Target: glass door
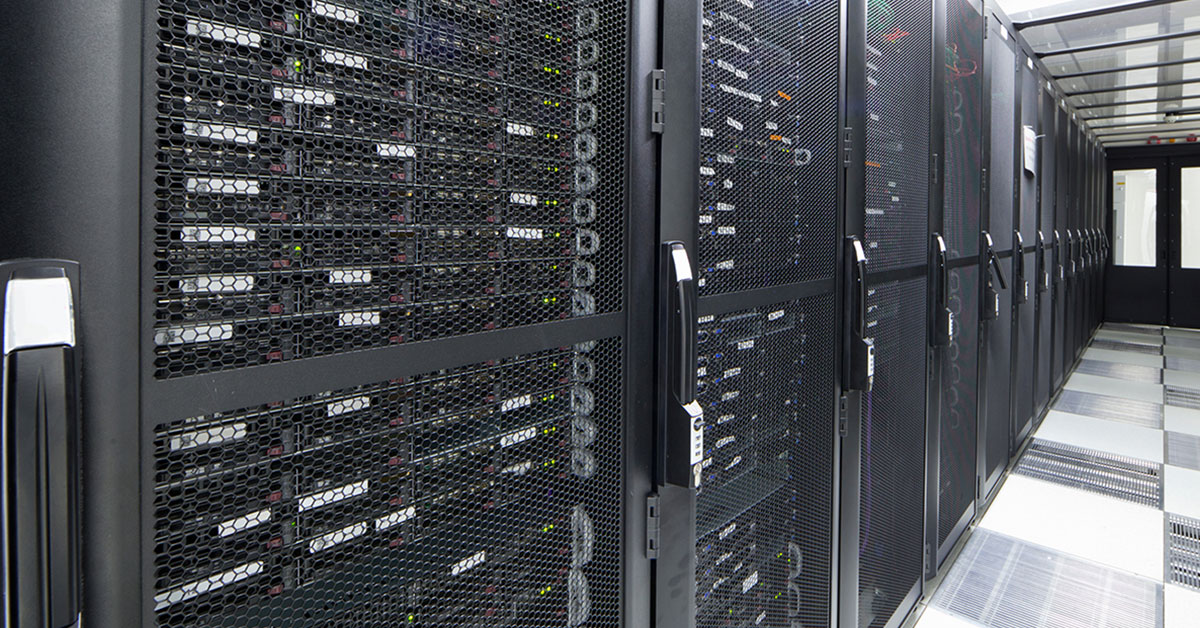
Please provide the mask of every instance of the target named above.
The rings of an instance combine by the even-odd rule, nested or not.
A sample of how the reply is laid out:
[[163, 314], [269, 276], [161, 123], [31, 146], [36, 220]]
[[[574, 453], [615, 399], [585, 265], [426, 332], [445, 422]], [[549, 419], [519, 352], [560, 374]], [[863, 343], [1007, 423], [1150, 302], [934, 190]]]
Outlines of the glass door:
[[[1109, 321], [1155, 324], [1167, 324], [1168, 303], [1167, 247], [1161, 246], [1165, 233], [1164, 214], [1158, 210], [1160, 200], [1167, 197], [1166, 162], [1162, 160], [1113, 161], [1110, 171], [1111, 204], [1109, 208], [1113, 249], [1105, 298], [1107, 317]], [[1188, 187], [1200, 208], [1200, 180]], [[1200, 167], [1193, 171], [1200, 176]], [[1200, 252], [1188, 257], [1200, 257]]]
[[1169, 214], [1167, 218], [1168, 234], [1166, 259], [1168, 290], [1168, 325], [1193, 328], [1200, 327], [1200, 157], [1171, 160], [1171, 186]]

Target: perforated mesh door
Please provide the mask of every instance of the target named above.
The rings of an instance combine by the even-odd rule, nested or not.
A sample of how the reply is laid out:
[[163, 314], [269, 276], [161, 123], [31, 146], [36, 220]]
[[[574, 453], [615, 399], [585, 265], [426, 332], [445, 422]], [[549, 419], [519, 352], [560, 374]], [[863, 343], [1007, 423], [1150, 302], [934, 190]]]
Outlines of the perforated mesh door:
[[700, 400], [706, 415], [704, 473], [697, 498], [697, 626], [827, 626], [829, 618], [832, 528], [833, 402], [833, 353], [834, 297], [827, 295], [700, 319]]
[[614, 626], [619, 620], [622, 407], [620, 341], [609, 339], [188, 419], [160, 426], [154, 433], [154, 611], [158, 626], [341, 626]]
[[149, 216], [152, 283], [154, 372], [159, 379], [285, 361], [616, 311], [621, 307], [625, 178], [626, 8], [621, 2], [489, 2], [481, 0], [278, 0], [253, 3], [206, 0], [161, 0], [152, 14], [157, 26], [154, 47], [154, 208]]
[[947, 5], [946, 83], [945, 90], [946, 103], [944, 233], [951, 258], [977, 255], [979, 244], [980, 214], [982, 202], [980, 198], [983, 95], [982, 53], [985, 21], [969, 0], [948, 0]]
[[830, 277], [835, 265], [837, 218], [839, 58], [839, 9], [836, 3], [789, 0], [756, 3], [725, 0], [704, 1], [701, 100], [699, 243], [700, 291], [701, 295], [732, 292]]
[[946, 543], [950, 534], [965, 512], [973, 506], [976, 488], [978, 349], [978, 269], [972, 265], [950, 272], [950, 307], [955, 319], [955, 333], [948, 351], [947, 362], [942, 372], [942, 412], [940, 430], [940, 464], [938, 528], [939, 544]]
[[999, 37], [994, 28], [987, 41], [987, 50], [990, 57], [990, 156], [988, 165], [990, 198], [988, 209], [989, 218], [986, 229], [991, 233], [997, 251], [1011, 250], [1012, 246], [1012, 232], [1014, 225], [1014, 144], [1016, 140], [1015, 103], [1015, 54], [1009, 42]]
[[1041, 179], [1041, 205], [1039, 211], [1039, 222], [1045, 245], [1040, 261], [1041, 274], [1036, 279], [1047, 284], [1039, 286], [1037, 380], [1036, 384], [1035, 407], [1040, 410], [1048, 404], [1054, 383], [1052, 349], [1055, 314], [1054, 292], [1053, 287], [1057, 280], [1057, 272], [1055, 268], [1054, 237], [1057, 188], [1058, 148], [1056, 138], [1056, 120], [1057, 104], [1053, 92], [1049, 90], [1050, 83], [1046, 83], [1041, 93], [1041, 112], [1042, 138], [1039, 145], [1041, 152], [1039, 175]]
[[926, 292], [923, 279], [882, 284], [868, 290], [869, 331], [874, 337], [876, 349], [876, 370], [873, 390], [864, 396], [862, 418], [859, 615], [859, 625], [872, 628], [885, 625], [896, 612], [905, 613], [908, 609], [899, 607], [914, 585], [921, 581], [923, 544], [925, 420], [925, 378]]

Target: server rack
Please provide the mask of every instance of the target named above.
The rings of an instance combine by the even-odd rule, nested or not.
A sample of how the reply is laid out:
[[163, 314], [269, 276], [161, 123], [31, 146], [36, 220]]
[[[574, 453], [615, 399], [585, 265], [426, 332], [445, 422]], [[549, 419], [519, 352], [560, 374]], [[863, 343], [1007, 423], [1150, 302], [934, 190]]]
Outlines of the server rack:
[[663, 487], [660, 496], [686, 506], [681, 517], [662, 501], [662, 546], [656, 565], [658, 626], [790, 625], [829, 626], [835, 625], [834, 588], [838, 482], [838, 279], [842, 153], [844, 9], [837, 3], [778, 2], [669, 2], [665, 5], [664, 68], [667, 108], [662, 141], [662, 236], [695, 247], [697, 294], [695, 371], [698, 403], [705, 415], [697, 486], [685, 492], [676, 486]]
[[928, 454], [938, 465], [930, 468], [930, 484], [937, 487], [926, 507], [937, 517], [927, 524], [928, 543], [938, 551], [929, 568], [934, 569], [941, 565], [976, 513], [978, 411], [979, 329], [979, 232], [983, 199], [981, 193], [984, 83], [983, 58], [985, 23], [982, 3], [969, 0], [952, 0], [945, 3], [945, 76], [942, 84], [945, 112], [944, 232], [947, 249], [948, 302], [954, 325], [940, 377], [940, 408], [936, 422], [931, 422], [931, 431], [937, 439], [937, 447]]
[[1040, 204], [1037, 240], [1037, 270], [1036, 274], [1037, 320], [1034, 404], [1034, 418], [1039, 419], [1048, 406], [1055, 385], [1052, 360], [1055, 331], [1056, 304], [1054, 298], [1054, 287], [1057, 283], [1055, 253], [1057, 245], [1056, 228], [1058, 148], [1056, 131], [1057, 109], [1057, 97], [1053, 82], [1043, 75], [1040, 79], [1039, 140], [1038, 170], [1040, 179], [1038, 188]]
[[980, 414], [984, 428], [980, 430], [980, 454], [981, 497], [988, 498], [994, 489], [1008, 460], [1011, 442], [1011, 380], [1013, 300], [1014, 292], [1023, 290], [1016, 282], [1013, 242], [1019, 155], [1014, 154], [1019, 140], [1016, 105], [1017, 53], [1011, 32], [995, 9], [989, 5], [988, 36], [985, 42], [985, 59], [988, 70], [988, 91], [991, 95], [986, 119], [990, 120], [989, 146], [987, 152], [988, 197], [980, 252], [982, 264], [987, 271], [983, 282], [980, 313], [984, 323], [981, 329]]
[[[925, 547], [926, 455], [928, 436], [926, 414], [930, 402], [937, 405], [938, 394], [926, 398], [926, 384], [932, 381], [940, 347], [931, 345], [932, 309], [930, 270], [935, 253], [933, 230], [941, 230], [941, 211], [930, 211], [940, 200], [942, 184], [930, 185], [941, 166], [944, 104], [933, 88], [941, 82], [941, 64], [933, 64], [936, 49], [933, 4], [920, 2], [851, 2], [847, 99], [855, 108], [848, 122], [853, 149], [848, 167], [846, 233], [851, 238], [847, 260], [847, 304], [855, 319], [847, 338], [849, 367], [870, 365], [867, 341], [874, 341], [873, 386], [867, 386], [867, 369], [851, 369], [856, 393], [847, 398], [848, 437], [844, 451], [857, 446], [857, 453], [844, 464], [843, 483], [857, 483], [856, 500], [843, 508], [842, 624], [879, 627], [899, 625], [920, 597], [926, 565], [934, 560]], [[851, 261], [861, 255], [863, 265]]]
[[[654, 226], [638, 208], [654, 207], [650, 124], [648, 75], [655, 57], [656, 14], [635, 3], [523, 3], [282, 0], [258, 3], [108, 0], [70, 9], [19, 2], [1, 38], [15, 61], [3, 78], [21, 97], [6, 104], [6, 156], [23, 153], [29, 164], [6, 171], [5, 186], [20, 211], [6, 213], [6, 255], [57, 255], [82, 261], [84, 504], [83, 621], [101, 626], [350, 625], [615, 625], [649, 614], [644, 505], [625, 496], [650, 492], [650, 442], [630, 426], [650, 425], [651, 331], [629, 323], [653, 318], [653, 281], [630, 270], [655, 264]], [[80, 99], [63, 102], [64, 85]]]
[[1055, 110], [1054, 143], [1056, 154], [1055, 178], [1058, 183], [1055, 192], [1054, 234], [1055, 240], [1055, 260], [1053, 281], [1054, 297], [1054, 325], [1052, 353], [1053, 390], [1057, 390], [1064, 380], [1067, 367], [1066, 340], [1069, 334], [1067, 315], [1067, 274], [1070, 264], [1070, 234], [1066, 222], [1070, 211], [1071, 195], [1069, 183], [1071, 172], [1071, 165], [1068, 126], [1070, 114], [1067, 109], [1065, 99], [1060, 96]]
[[[1019, 130], [1015, 168], [1017, 173], [1017, 209], [1014, 214], [1013, 319], [1012, 378], [1011, 387], [1013, 440], [1009, 450], [1013, 453], [1031, 429], [1034, 412], [1035, 369], [1030, 367], [1035, 363], [1038, 281], [1036, 276], [1037, 262], [1037, 238], [1040, 197], [1038, 193], [1039, 180], [1036, 159], [1039, 151], [1037, 137], [1040, 132], [1038, 122], [1040, 89], [1033, 55], [1022, 40], [1019, 53], [1017, 115]], [[1030, 157], [1026, 142], [1032, 142], [1033, 162]]]

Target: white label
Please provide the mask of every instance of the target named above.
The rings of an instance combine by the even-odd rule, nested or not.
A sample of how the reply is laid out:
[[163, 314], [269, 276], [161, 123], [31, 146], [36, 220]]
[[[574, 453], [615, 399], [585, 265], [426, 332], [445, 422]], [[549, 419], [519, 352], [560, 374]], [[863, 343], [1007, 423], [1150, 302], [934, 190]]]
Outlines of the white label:
[[767, 316], [767, 321], [774, 321], [782, 318], [785, 314], [784, 310], [778, 310], [770, 312]]
[[775, 123], [770, 121], [766, 121], [765, 125], [768, 130], [778, 130], [779, 126]]
[[756, 103], [762, 103], [763, 99], [760, 95], [752, 93], [724, 84], [719, 84], [719, 90], [744, 98]]
[[718, 450], [737, 441], [735, 436], [727, 436], [718, 440], [715, 445]]
[[735, 67], [730, 63], [719, 58], [717, 61], [717, 66], [722, 69], [733, 74], [740, 79], [748, 79], [748, 73]]
[[372, 278], [372, 271], [369, 269], [342, 269], [340, 270], [331, 270], [328, 279], [328, 283], [345, 285], [354, 284], [367, 284], [371, 282]]
[[736, 226], [719, 226], [716, 230], [717, 235], [736, 235]]
[[733, 458], [731, 462], [724, 467], [724, 470], [729, 470], [736, 466], [742, 462], [742, 456], [738, 455]]
[[512, 135], [525, 136], [530, 137], [535, 135], [536, 131], [531, 125], [509, 122], [506, 126], [506, 132]]
[[704, 324], [714, 322], [716, 316], [712, 315], [706, 315], [698, 318], [698, 324]]
[[187, 192], [197, 194], [257, 195], [261, 192], [258, 180], [208, 177], [189, 177], [185, 184]]
[[486, 551], [481, 551], [458, 562], [451, 566], [450, 572], [452, 576], [457, 576], [484, 563], [486, 559]]
[[181, 279], [180, 284], [180, 290], [187, 294], [203, 293], [208, 294], [223, 294], [247, 292], [253, 289], [256, 278], [252, 275], [207, 275], [199, 277]]
[[755, 342], [752, 338], [751, 340], [739, 341], [737, 344], [737, 350], [746, 350], [754, 348]]
[[353, 23], [358, 23], [359, 19], [359, 11], [319, 0], [312, 0], [311, 6], [314, 14], [342, 21]]
[[243, 438], [247, 435], [246, 423], [234, 423], [234, 424], [219, 426], [197, 431], [189, 432], [174, 436], [170, 440], [170, 451], [182, 451], [198, 447], [214, 445]]
[[271, 509], [263, 509], [243, 516], [220, 523], [217, 527], [219, 536], [226, 537], [260, 525], [270, 520], [271, 516]]
[[188, 136], [247, 145], [257, 143], [259, 136], [257, 130], [229, 125], [200, 122], [184, 122], [184, 134]]
[[309, 544], [309, 553], [314, 554], [363, 535], [369, 530], [369, 525], [363, 522], [348, 526], [339, 530], [323, 535], [313, 540]]
[[255, 241], [257, 235], [254, 230], [244, 227], [196, 226], [184, 226], [181, 230], [181, 241], [185, 243], [245, 243]]
[[734, 532], [736, 531], [737, 525], [736, 523], [732, 523], [722, 530], [719, 534], [719, 539], [724, 540]]
[[749, 47], [734, 40], [728, 38], [724, 36], [720, 36], [718, 40], [720, 44], [728, 45], [743, 53], [749, 53], [750, 51]]
[[755, 5], [754, 4], [751, 0], [738, 0], [739, 3], [749, 8], [753, 9]]
[[535, 427], [531, 427], [512, 433], [508, 434], [502, 437], [500, 443], [500, 448], [506, 448], [534, 438], [537, 434], [539, 430]]
[[412, 158], [416, 156], [416, 151], [414, 147], [408, 145], [395, 143], [381, 143], [377, 145], [377, 155], [390, 158]]
[[714, 266], [718, 270], [732, 270], [734, 267], [734, 260], [727, 260], [719, 262]]
[[261, 47], [262, 35], [256, 32], [220, 23], [189, 18], [185, 28], [188, 35], [203, 37], [214, 40], [257, 48]]
[[741, 590], [743, 594], [747, 592], [751, 589], [757, 584], [759, 579], [758, 573], [759, 572], [755, 571], [743, 581], [741, 586]]
[[740, 391], [730, 391], [722, 394], [721, 399], [723, 401], [729, 401], [738, 398], [740, 395]]
[[713, 215], [701, 215], [698, 219], [700, 224], [712, 224], [714, 219]]
[[342, 327], [365, 326], [372, 326], [379, 325], [381, 321], [381, 312], [377, 311], [368, 311], [366, 312], [347, 312], [338, 314], [338, 325]]
[[369, 408], [371, 405], [371, 400], [369, 396], [364, 395], [330, 402], [326, 405], [326, 413], [327, 417], [333, 417], [355, 411]]
[[707, 375], [707, 367], [698, 367], [697, 370], [697, 376], [699, 377], [703, 377]]
[[500, 412], [506, 412], [532, 405], [533, 400], [532, 395], [527, 394], [508, 399], [501, 403]]
[[262, 561], [250, 562], [221, 573], [157, 594], [154, 599], [155, 603], [155, 610], [160, 610], [177, 603], [185, 601], [234, 583], [250, 578], [263, 572], [265, 565]]
[[410, 507], [379, 518], [374, 521], [375, 528], [378, 530], [385, 530], [400, 524], [415, 517], [416, 513], [415, 507]]
[[734, 204], [722, 202], [718, 202], [716, 205], [716, 211], [735, 211], [736, 207]]
[[538, 203], [538, 196], [533, 194], [525, 193], [517, 193], [515, 192], [510, 194], [510, 203], [529, 206], [536, 206]]
[[328, 63], [358, 69], [368, 70], [368, 59], [363, 56], [340, 51], [322, 49], [320, 57], [321, 61]]
[[369, 479], [339, 487], [303, 497], [298, 502], [298, 508], [300, 512], [322, 507], [331, 504], [364, 494], [369, 490]]
[[724, 371], [722, 377], [726, 379], [740, 375], [742, 368], [740, 367], [734, 367]]
[[734, 118], [727, 116], [726, 120], [726, 124], [731, 127], [739, 131], [743, 131], [745, 126]]
[[766, 619], [767, 615], [766, 611], [762, 611], [755, 619], [755, 625], [759, 625]]
[[156, 331], [155, 338], [156, 344], [160, 346], [198, 343], [228, 340], [234, 337], [234, 326], [230, 324], [194, 324], [182, 326], [170, 327]]
[[519, 475], [523, 475], [532, 470], [533, 464], [530, 460], [525, 462], [513, 464], [501, 470], [501, 473]]
[[712, 138], [714, 135], [713, 129], [702, 127], [700, 131], [700, 136], [706, 138]]
[[722, 153], [715, 156], [718, 162], [728, 164], [735, 164], [736, 160], [734, 156]]
[[706, 176], [715, 176], [716, 172], [714, 168], [710, 167], [702, 166], [700, 168], [700, 174]]
[[718, 425], [723, 424], [736, 418], [736, 414], [725, 414], [718, 417], [717, 422]]
[[273, 97], [277, 100], [287, 101], [299, 104], [332, 105], [336, 103], [336, 96], [331, 92], [316, 89], [276, 86], [273, 90]]
[[506, 237], [515, 239], [538, 240], [543, 239], [543, 230], [539, 228], [506, 227]]

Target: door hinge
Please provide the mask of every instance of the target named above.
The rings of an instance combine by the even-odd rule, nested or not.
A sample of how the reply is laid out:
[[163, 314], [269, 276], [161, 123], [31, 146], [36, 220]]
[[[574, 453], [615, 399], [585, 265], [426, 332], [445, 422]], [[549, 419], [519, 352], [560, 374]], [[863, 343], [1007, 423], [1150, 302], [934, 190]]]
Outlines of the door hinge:
[[649, 494], [646, 500], [646, 555], [648, 559], [657, 559], [659, 555], [659, 538], [660, 530], [659, 497], [657, 494]]
[[850, 125], [843, 128], [843, 140], [842, 144], [843, 160], [843, 165], [845, 169], [851, 167], [853, 142], [853, 129]]
[[984, 202], [987, 202], [987, 197], [989, 185], [988, 172], [988, 168], [981, 168], [981, 177], [980, 181], [981, 189], [981, 198], [984, 199]]
[[984, 22], [983, 39], [987, 39], [989, 35], [990, 20], [990, 16], [986, 15], [984, 17]]
[[929, 573], [935, 573], [936, 569], [934, 564], [935, 562], [932, 548], [932, 544], [926, 543], [924, 546], [924, 563], [926, 566], [926, 571]]
[[941, 163], [938, 152], [931, 154], [930, 170], [931, 184], [936, 187], [939, 183], [940, 177], [940, 169]]
[[665, 119], [665, 70], [661, 69], [656, 69], [651, 71], [652, 87], [652, 106], [651, 111], [652, 115], [651, 126], [652, 133], [660, 134], [664, 133]]
[[977, 478], [976, 495], [976, 500], [981, 499], [983, 494], [983, 489], [984, 479], [981, 477]]
[[839, 406], [838, 425], [838, 430], [839, 436], [844, 437], [847, 435], [848, 425], [848, 408], [849, 404], [848, 397], [843, 394], [840, 398]]

